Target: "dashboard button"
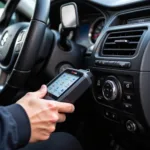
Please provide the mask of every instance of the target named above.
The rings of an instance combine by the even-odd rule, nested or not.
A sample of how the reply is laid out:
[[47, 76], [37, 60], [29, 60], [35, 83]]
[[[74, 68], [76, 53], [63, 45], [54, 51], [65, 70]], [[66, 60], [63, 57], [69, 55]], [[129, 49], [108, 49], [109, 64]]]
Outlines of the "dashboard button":
[[96, 60], [95, 63], [97, 66], [99, 64], [99, 60]]
[[123, 104], [125, 110], [128, 111], [130, 111], [131, 113], [132, 109], [132, 104], [126, 103]]
[[105, 63], [106, 62], [101, 60], [97, 60], [96, 59], [95, 64], [99, 66], [103, 66]]
[[101, 80], [99, 79], [98, 78], [96, 86], [99, 87], [101, 86]]
[[129, 94], [126, 94], [125, 96], [125, 100], [130, 101], [134, 100], [133, 99], [133, 95]]
[[107, 66], [109, 66], [109, 61], [104, 61], [104, 65]]
[[111, 116], [113, 120], [117, 120], [118, 119], [117, 114], [113, 113], [112, 112]]
[[103, 66], [114, 67], [127, 69], [131, 67], [131, 63], [129, 62], [118, 61], [114, 61], [100, 60], [96, 60], [95, 63], [96, 65]]
[[134, 83], [130, 82], [125, 81], [124, 84], [124, 89], [128, 90], [132, 90], [133, 88], [133, 84]]
[[131, 67], [131, 63], [130, 62], [126, 62], [124, 65], [125, 68], [130, 68]]
[[106, 61], [101, 60], [99, 64], [102, 66], [105, 66], [106, 65]]
[[126, 122], [126, 127], [129, 132], [135, 132], [137, 130], [137, 126], [133, 121], [129, 120]]
[[104, 78], [102, 76], [100, 79], [99, 77], [96, 81], [96, 85], [99, 89], [101, 87], [104, 81]]
[[106, 111], [105, 110], [105, 115], [104, 113], [105, 117], [110, 118], [111, 116], [110, 112]]
[[117, 62], [119, 67], [122, 68], [130, 68], [131, 67], [131, 63], [129, 62], [125, 62], [119, 61]]
[[104, 112], [104, 117], [106, 117], [108, 119], [115, 121], [119, 121], [118, 116], [116, 113], [106, 110]]
[[113, 67], [118, 67], [117, 62], [118, 61], [108, 61], [108, 66]]
[[118, 61], [113, 61], [113, 66], [115, 67], [119, 67], [119, 65]]
[[104, 99], [103, 96], [100, 95], [97, 97], [98, 101], [102, 101]]

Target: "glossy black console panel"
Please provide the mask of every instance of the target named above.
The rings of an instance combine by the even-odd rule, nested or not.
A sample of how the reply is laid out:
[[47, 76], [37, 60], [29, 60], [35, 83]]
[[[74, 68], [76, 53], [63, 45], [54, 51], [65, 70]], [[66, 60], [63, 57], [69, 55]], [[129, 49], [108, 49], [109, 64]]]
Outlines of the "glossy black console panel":
[[[145, 120], [145, 115], [144, 117], [143, 109], [141, 103], [139, 84], [139, 78], [140, 74], [139, 72], [135, 72], [119, 70], [114, 70], [102, 69], [94, 67], [90, 69], [92, 70], [92, 72], [94, 75], [93, 94], [95, 101], [97, 110], [103, 117], [111, 122], [119, 124], [128, 132], [136, 133], [137, 134], [145, 134], [149, 129], [148, 125], [147, 124], [147, 120]], [[121, 92], [121, 97], [119, 97], [113, 101], [107, 101], [104, 97], [102, 93], [102, 89], [104, 85], [104, 82], [111, 76], [116, 77], [119, 82], [120, 82], [121, 88], [122, 94]], [[136, 129], [132, 131], [133, 130], [130, 131], [130, 128], [132, 128], [132, 124], [130, 127], [127, 123], [131, 121], [131, 122], [136, 125]]]
[[[133, 77], [129, 75], [125, 75], [111, 74], [103, 72], [102, 72], [99, 74], [95, 72], [94, 75], [95, 75], [94, 86], [93, 90], [95, 98], [98, 103], [108, 105], [115, 108], [123, 110], [123, 111], [128, 113], [132, 113], [133, 109], [133, 102], [135, 98], [134, 85], [133, 81]], [[104, 87], [104, 83], [111, 77], [116, 78], [118, 81], [121, 87], [120, 90], [118, 88], [118, 93], [121, 95], [118, 97], [113, 101], [109, 101], [104, 98], [104, 93], [103, 95], [102, 90]]]

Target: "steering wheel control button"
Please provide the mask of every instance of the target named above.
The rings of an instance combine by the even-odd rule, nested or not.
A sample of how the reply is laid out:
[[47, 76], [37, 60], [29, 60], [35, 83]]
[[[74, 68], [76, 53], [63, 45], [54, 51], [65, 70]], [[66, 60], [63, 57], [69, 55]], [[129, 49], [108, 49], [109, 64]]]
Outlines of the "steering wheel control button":
[[9, 35], [8, 31], [6, 32], [5, 33], [2, 37], [0, 42], [1, 46], [4, 46], [6, 43], [9, 37]]
[[127, 90], [133, 90], [133, 84], [134, 83], [125, 81], [124, 84], [124, 89]]
[[25, 31], [22, 31], [19, 35], [17, 39], [17, 42], [21, 42], [23, 38]]
[[129, 132], [135, 132], [137, 130], [137, 126], [133, 121], [129, 120], [126, 122], [126, 127]]
[[16, 53], [17, 52], [21, 52], [20, 51], [22, 47], [22, 43], [18, 43], [15, 48]]
[[115, 82], [110, 80], [107, 80], [104, 84], [103, 89], [102, 87], [102, 91], [104, 98], [108, 101], [112, 101], [116, 99], [118, 94], [118, 91], [117, 86]]

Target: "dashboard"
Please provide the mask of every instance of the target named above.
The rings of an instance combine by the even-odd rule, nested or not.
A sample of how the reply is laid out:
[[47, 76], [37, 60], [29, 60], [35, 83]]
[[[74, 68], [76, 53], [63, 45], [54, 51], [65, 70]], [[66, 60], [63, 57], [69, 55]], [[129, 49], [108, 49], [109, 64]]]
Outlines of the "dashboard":
[[[100, 141], [99, 136], [104, 128], [111, 138], [116, 139], [125, 146], [129, 145], [128, 150], [132, 149], [131, 144], [138, 147], [140, 145], [145, 148], [150, 149], [150, 98], [149, 94], [150, 84], [150, 7], [150, 1], [146, 0], [71, 0], [77, 4], [79, 17], [79, 27], [69, 33], [67, 43], [64, 42], [60, 34], [62, 28], [60, 16], [60, 7], [65, 4], [71, 1], [69, 0], [52, 0], [48, 23], [43, 40], [41, 44], [39, 55], [39, 60], [33, 70], [30, 81], [31, 81], [31, 87], [34, 87], [41, 83], [49, 81], [53, 77], [67, 68], [74, 68], [90, 70], [93, 75], [93, 83], [91, 88], [83, 97], [83, 106], [80, 102], [82, 108], [81, 112], [88, 111], [87, 114], [77, 116], [77, 118], [82, 119], [80, 132], [84, 127], [84, 121], [89, 123], [89, 127], [92, 123], [92, 129], [90, 126], [90, 132], [94, 132], [98, 136], [92, 135], [93, 141]], [[30, 6], [34, 7], [30, 1], [24, 1], [19, 2], [18, 9], [23, 11], [17, 11], [12, 18], [10, 25], [19, 22], [30, 22], [30, 16], [25, 11], [33, 12], [34, 8], [30, 9]], [[59, 96], [59, 93], [54, 93], [54, 95]], [[86, 102], [88, 108], [84, 107]], [[23, 4], [28, 4], [28, 8]], [[87, 128], [87, 133], [89, 133], [89, 128]], [[100, 125], [104, 123], [104, 127]], [[112, 149], [120, 149], [116, 147]], [[35, 1], [31, 2], [35, 4]], [[23, 13], [27, 15], [21, 15]], [[36, 74], [36, 77], [32, 77]]]
[[[150, 113], [149, 109], [150, 103], [149, 97], [150, 81], [150, 63], [149, 59], [150, 53], [149, 49], [150, 45], [150, 5], [146, 3], [136, 3], [136, 5], [130, 5], [130, 7], [126, 7], [122, 5], [117, 8], [104, 6], [103, 2], [93, 1], [86, 2], [80, 1], [74, 1], [77, 3], [79, 11], [80, 25], [78, 29], [71, 34], [70, 39], [74, 40], [78, 44], [84, 46], [87, 50], [85, 57], [85, 69], [90, 69], [94, 76], [94, 80], [92, 90], [93, 96], [93, 100], [95, 103], [94, 110], [107, 121], [109, 128], [112, 128], [112, 132], [117, 133], [120, 137], [124, 133], [133, 138], [142, 136], [147, 137], [150, 133]], [[56, 12], [56, 10], [59, 12], [60, 5], [64, 3], [61, 2], [54, 6], [51, 14], [55, 14], [55, 18], [51, 16], [52, 20], [51, 28], [52, 28], [58, 31], [58, 27], [60, 23], [59, 16]]]
[[[75, 45], [79, 45], [87, 50], [84, 56], [83, 69], [89, 69], [93, 74], [93, 80], [91, 100], [94, 103], [92, 111], [97, 114], [99, 121], [103, 120], [112, 134], [122, 139], [126, 138], [129, 143], [142, 143], [145, 138], [149, 143], [150, 139], [150, 113], [149, 109], [150, 103], [149, 93], [150, 85], [150, 22], [150, 4], [144, 0], [135, 0], [131, 2], [130, 0], [120, 1], [104, 0], [100, 1], [96, 0], [72, 0], [78, 5], [79, 18], [80, 26], [69, 34], [68, 39], [75, 43]], [[60, 6], [71, 1], [67, 0], [53, 0], [51, 6], [50, 19], [48, 28], [52, 30], [56, 39], [55, 43], [59, 37], [61, 28], [60, 13]], [[71, 64], [72, 60], [77, 61], [74, 56], [78, 56], [77, 53], [69, 55], [67, 51], [64, 52], [60, 51], [61, 58], [53, 59], [53, 63], [49, 62], [47, 66], [47, 71], [58, 59], [60, 64], [68, 65], [72, 67]], [[54, 55], [58, 56], [58, 48], [54, 47]], [[73, 52], [77, 51], [74, 47]], [[55, 75], [55, 70], [52, 74]]]
[[99, 14], [91, 14], [87, 16], [84, 16], [82, 17], [80, 22], [81, 24], [77, 32], [76, 39], [76, 41], [77, 43], [87, 47], [87, 48], [93, 45], [96, 41], [99, 36], [100, 35], [105, 23], [105, 17], [103, 16], [97, 15]]
[[[77, 43], [87, 48], [88, 49], [94, 45], [97, 39], [101, 33], [101, 32], [105, 25], [105, 23], [107, 19], [107, 14], [106, 14], [100, 9], [96, 8], [96, 7], [89, 4], [85, 4], [87, 5], [85, 6], [84, 5], [82, 2], [78, 1], [77, 4], [78, 4], [79, 18], [79, 26], [76, 30], [76, 31], [70, 33], [69, 38], [75, 40], [76, 42]], [[55, 18], [52, 16], [50, 16], [52, 22], [50, 27], [55, 30], [59, 31], [59, 33], [61, 29], [60, 26], [60, 14], [56, 12], [57, 9], [57, 12], [60, 12], [60, 7], [58, 7], [64, 3], [59, 3], [59, 5], [54, 5], [56, 6], [52, 7], [51, 14], [53, 14], [54, 12], [52, 11], [56, 11], [55, 12]], [[84, 6], [87, 9], [83, 9]]]

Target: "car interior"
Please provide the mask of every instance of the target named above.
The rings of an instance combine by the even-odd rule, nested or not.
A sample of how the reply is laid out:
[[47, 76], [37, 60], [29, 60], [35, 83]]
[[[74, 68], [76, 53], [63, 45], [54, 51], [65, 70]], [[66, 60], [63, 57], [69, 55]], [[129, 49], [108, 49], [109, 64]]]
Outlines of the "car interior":
[[92, 73], [92, 84], [74, 104], [76, 109], [74, 113], [67, 115], [67, 119], [65, 123], [59, 124], [57, 126], [56, 132], [68, 132], [75, 136], [81, 144], [84, 150], [92, 150], [96, 149], [103, 150], [150, 150], [150, 68], [150, 1], [146, 0], [53, 0], [0, 0], [0, 7], [0, 66], [0, 106], [6, 106], [14, 103], [28, 92], [38, 90], [42, 84], [48, 84], [52, 79], [65, 70], [69, 68], [88, 70]]

